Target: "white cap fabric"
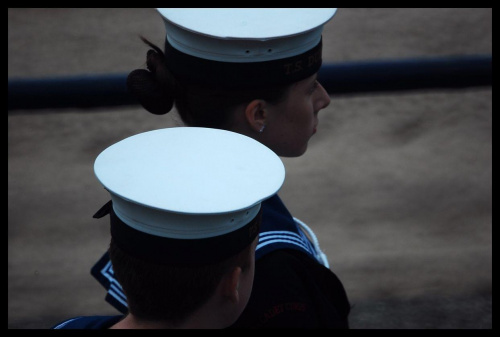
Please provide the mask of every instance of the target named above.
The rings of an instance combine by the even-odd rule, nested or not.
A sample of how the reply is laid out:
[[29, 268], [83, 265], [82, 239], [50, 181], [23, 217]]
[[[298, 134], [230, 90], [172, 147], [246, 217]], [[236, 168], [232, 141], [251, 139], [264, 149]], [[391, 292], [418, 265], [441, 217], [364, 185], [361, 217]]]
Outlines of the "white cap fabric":
[[338, 9], [332, 8], [157, 8], [166, 26], [165, 52], [166, 66], [181, 84], [230, 89], [244, 89], [261, 88], [264, 86], [287, 85], [311, 76], [319, 70], [322, 62], [322, 36], [323, 26], [333, 17]]
[[166, 26], [168, 40], [173, 47], [182, 52], [196, 57], [223, 62], [259, 62], [286, 58], [301, 54], [312, 48], [319, 43], [324, 24], [330, 20], [336, 12], [336, 8], [158, 8]]
[[236, 230], [249, 223], [259, 211], [261, 202], [275, 194], [282, 186], [285, 175], [284, 165], [275, 153], [257, 141], [241, 134], [218, 129], [187, 127], [179, 127], [156, 130], [135, 135], [125, 139], [105, 149], [95, 160], [94, 168], [96, 176], [111, 195], [114, 211], [121, 221], [138, 231], [155, 236], [178, 239], [202, 239], [223, 235]]

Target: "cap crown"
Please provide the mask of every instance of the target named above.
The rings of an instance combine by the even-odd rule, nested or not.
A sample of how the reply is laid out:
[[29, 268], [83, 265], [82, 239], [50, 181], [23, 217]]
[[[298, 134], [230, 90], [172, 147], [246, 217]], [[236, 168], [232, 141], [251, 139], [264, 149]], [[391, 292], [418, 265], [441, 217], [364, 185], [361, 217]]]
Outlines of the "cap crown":
[[113, 201], [113, 208], [119, 218], [133, 228], [153, 235], [176, 238], [203, 238], [225, 234], [245, 225], [255, 216], [259, 209], [261, 201], [275, 194], [283, 184], [285, 173], [283, 164], [277, 155], [265, 146], [249, 137], [229, 131], [207, 128], [179, 127], [151, 131], [129, 137], [105, 149], [97, 158], [94, 165], [96, 177], [110, 193]]
[[193, 56], [216, 61], [227, 62], [259, 62], [291, 57], [305, 52], [319, 43], [324, 24], [330, 20], [336, 12], [336, 8], [186, 8], [158, 8], [166, 26], [167, 34], [167, 39], [172, 46], [180, 51]]

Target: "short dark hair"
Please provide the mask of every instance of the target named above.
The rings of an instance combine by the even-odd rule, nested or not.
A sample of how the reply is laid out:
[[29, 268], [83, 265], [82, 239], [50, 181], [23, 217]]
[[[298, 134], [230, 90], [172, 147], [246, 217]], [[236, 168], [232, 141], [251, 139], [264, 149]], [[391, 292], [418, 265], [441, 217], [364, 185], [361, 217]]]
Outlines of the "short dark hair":
[[[148, 262], [132, 256], [117, 246], [112, 237], [109, 249], [110, 258], [116, 278], [121, 285], [127, 298], [129, 311], [137, 318], [150, 321], [155, 320], [167, 321], [175, 325], [182, 323], [186, 318], [205, 303], [213, 293], [225, 273], [235, 266], [239, 266], [243, 269], [249, 267], [251, 254], [250, 250], [251, 244], [235, 255], [217, 263], [201, 265], [193, 265], [171, 264], [167, 265]], [[262, 210], [251, 222], [260, 223]]]

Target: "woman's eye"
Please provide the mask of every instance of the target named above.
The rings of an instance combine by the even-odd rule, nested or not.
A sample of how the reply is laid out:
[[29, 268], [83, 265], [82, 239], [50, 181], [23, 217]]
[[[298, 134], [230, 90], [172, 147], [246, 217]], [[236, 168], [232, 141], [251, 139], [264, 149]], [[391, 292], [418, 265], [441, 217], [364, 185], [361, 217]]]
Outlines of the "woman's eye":
[[315, 81], [312, 86], [310, 91], [311, 93], [315, 91], [318, 87], [319, 86], [319, 82], [317, 81]]

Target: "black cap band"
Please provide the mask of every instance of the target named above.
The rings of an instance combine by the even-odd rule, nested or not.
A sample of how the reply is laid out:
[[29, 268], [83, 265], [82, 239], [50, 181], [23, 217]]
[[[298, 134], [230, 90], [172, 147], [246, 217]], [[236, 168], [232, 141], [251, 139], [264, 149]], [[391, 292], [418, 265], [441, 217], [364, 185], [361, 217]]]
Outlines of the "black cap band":
[[[237, 230], [220, 236], [202, 239], [176, 239], [156, 236], [139, 231], [127, 225], [117, 216], [112, 207], [107, 208], [110, 214], [111, 230], [111, 235], [118, 247], [132, 256], [145, 261], [160, 264], [170, 264], [195, 265], [216, 263], [235, 255], [240, 252], [252, 242], [259, 233], [260, 222], [262, 208], [254, 219], [244, 226]], [[100, 216], [107, 212], [101, 212]]]
[[171, 46], [166, 38], [165, 45], [165, 49], [166, 63], [168, 68], [180, 82], [187, 85], [214, 86], [224, 87], [238, 89], [244, 89], [274, 85], [286, 85], [306, 78], [319, 71], [322, 61], [322, 40], [313, 48], [301, 54], [291, 57], [270, 61], [238, 63], [240, 62], [223, 62], [204, 59], [196, 57], [183, 53]]

